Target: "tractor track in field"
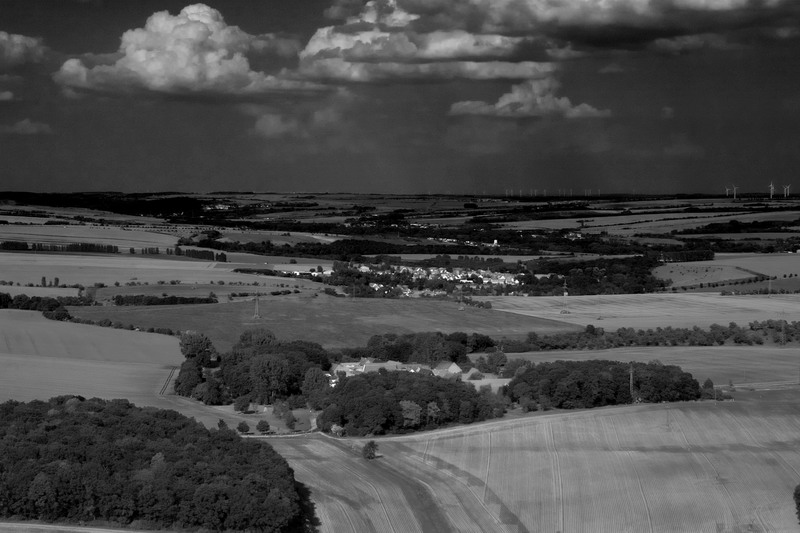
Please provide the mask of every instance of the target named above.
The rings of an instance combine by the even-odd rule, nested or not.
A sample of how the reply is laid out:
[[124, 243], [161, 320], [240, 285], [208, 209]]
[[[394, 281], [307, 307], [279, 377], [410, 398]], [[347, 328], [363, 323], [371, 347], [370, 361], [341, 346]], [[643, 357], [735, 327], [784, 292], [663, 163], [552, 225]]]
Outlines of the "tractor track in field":
[[169, 386], [178, 367], [174, 366], [170, 368], [170, 372], [159, 392], [159, 396], [164, 396]]

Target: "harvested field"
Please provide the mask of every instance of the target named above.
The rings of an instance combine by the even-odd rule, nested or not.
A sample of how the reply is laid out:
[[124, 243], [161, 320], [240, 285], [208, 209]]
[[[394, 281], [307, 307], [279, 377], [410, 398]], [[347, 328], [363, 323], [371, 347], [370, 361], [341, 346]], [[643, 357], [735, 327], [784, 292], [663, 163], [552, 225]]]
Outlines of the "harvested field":
[[350, 299], [321, 296], [292, 295], [260, 300], [260, 319], [253, 319], [254, 307], [252, 301], [211, 306], [127, 307], [70, 307], [70, 313], [78, 317], [99, 320], [104, 318], [141, 327], [168, 327], [174, 330], [198, 330], [209, 336], [220, 351], [228, 350], [246, 328], [264, 327], [274, 332], [279, 339], [290, 340], [299, 339], [317, 342], [329, 348], [363, 346], [372, 335], [392, 332], [399, 333], [430, 331], [452, 332], [456, 331], [479, 332], [492, 336], [523, 337], [532, 330], [553, 332], [577, 330], [575, 326], [551, 319], [541, 319], [528, 316], [516, 316], [498, 311], [469, 307], [460, 311], [456, 302], [421, 299], [406, 300], [384, 299]]
[[[530, 417], [379, 440], [380, 461], [426, 484], [429, 496], [440, 509], [446, 509], [451, 531], [490, 531], [652, 532], [793, 531], [798, 526], [791, 494], [800, 477], [800, 438], [800, 394], [794, 390], [771, 393], [751, 393], [731, 402], [711, 402], [620, 407], [579, 412], [534, 415]], [[325, 492], [321, 481], [308, 480], [312, 493]], [[338, 502], [346, 508], [354, 504], [343, 498]], [[290, 462], [294, 468], [303, 459], [295, 457]]]
[[3, 370], [0, 374], [0, 401], [11, 399], [23, 401], [48, 398], [64, 394], [79, 394], [87, 397], [126, 398], [140, 405], [154, 405], [173, 369], [182, 362], [177, 338], [159, 335], [51, 321], [32, 311], [0, 310], [0, 365]]
[[717, 293], [698, 293], [686, 294], [657, 293], [653, 294], [586, 296], [568, 296], [567, 301], [568, 314], [562, 314], [563, 297], [487, 297], [478, 299], [490, 301], [494, 310], [566, 322], [584, 327], [591, 324], [611, 330], [623, 327], [641, 328], [709, 326], [714, 323], [726, 325], [731, 321], [743, 326], [754, 320], [778, 319], [782, 313], [797, 309], [800, 304], [800, 295], [773, 295], [770, 299], [766, 295], [724, 296]]
[[677, 365], [689, 372], [701, 383], [708, 377], [718, 386], [732, 384], [738, 387], [768, 388], [791, 385], [800, 385], [800, 361], [796, 347], [766, 346], [715, 346], [711, 347], [629, 347], [606, 350], [586, 351], [547, 351], [507, 354], [509, 359], [522, 359], [537, 363], [560, 360], [575, 360], [606, 359], [626, 362], [630, 361], [645, 362], [656, 360], [668, 365]]

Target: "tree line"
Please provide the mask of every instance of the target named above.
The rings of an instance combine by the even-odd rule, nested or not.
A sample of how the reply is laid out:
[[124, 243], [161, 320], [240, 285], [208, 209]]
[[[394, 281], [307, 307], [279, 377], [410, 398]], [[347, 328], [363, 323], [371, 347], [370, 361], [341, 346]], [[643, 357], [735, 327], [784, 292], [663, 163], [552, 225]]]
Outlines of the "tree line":
[[162, 297], [151, 295], [115, 295], [113, 298], [114, 305], [121, 306], [146, 306], [169, 305], [194, 304], [209, 304], [218, 302], [217, 298], [212, 296], [206, 297], [183, 297], [171, 295]]
[[0, 250], [19, 251], [50, 252], [94, 253], [100, 253], [115, 254], [120, 252], [118, 246], [99, 243], [69, 243], [65, 244], [45, 243], [31, 243], [16, 241], [2, 241], [0, 244]]
[[136, 407], [126, 400], [85, 399], [75, 396], [61, 396], [49, 400], [24, 403], [10, 401], [0, 404], [0, 516], [7, 518], [64, 522], [76, 524], [97, 523], [143, 529], [225, 530], [279, 532], [302, 520], [301, 501], [292, 470], [283, 458], [267, 445], [241, 439], [233, 430], [225, 428], [208, 430], [199, 423], [174, 411]]

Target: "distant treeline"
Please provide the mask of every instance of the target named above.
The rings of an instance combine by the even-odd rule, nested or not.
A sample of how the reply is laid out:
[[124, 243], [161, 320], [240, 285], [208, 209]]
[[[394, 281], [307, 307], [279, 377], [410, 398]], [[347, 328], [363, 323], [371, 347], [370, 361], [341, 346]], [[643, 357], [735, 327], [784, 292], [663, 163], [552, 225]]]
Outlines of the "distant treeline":
[[682, 371], [678, 366], [655, 363], [627, 363], [605, 360], [559, 361], [536, 364], [526, 363], [508, 385], [507, 390], [511, 400], [529, 406], [534, 402], [541, 409], [545, 410], [551, 407], [568, 409], [597, 407], [642, 402], [649, 403], [696, 400], [702, 396], [699, 382], [690, 373]]
[[217, 297], [191, 297], [167, 296], [162, 297], [150, 295], [116, 295], [113, 299], [114, 304], [118, 306], [145, 306], [168, 305], [195, 304], [203, 304], [218, 303]]
[[72, 243], [64, 244], [42, 243], [31, 243], [16, 241], [2, 241], [0, 244], [0, 250], [17, 251], [52, 252], [93, 253], [100, 253], [115, 254], [120, 252], [118, 246], [98, 243]]
[[694, 228], [688, 228], [680, 230], [675, 230], [671, 233], [678, 235], [685, 235], [715, 233], [733, 234], [752, 233], [795, 232], [800, 224], [800, 219], [792, 221], [782, 220], [767, 220], [761, 221], [755, 220], [748, 222], [734, 219], [729, 221], [712, 223]]
[[524, 341], [506, 340], [502, 341], [502, 349], [507, 353], [534, 351], [569, 350], [595, 350], [616, 348], [630, 346], [702, 346], [723, 345], [729, 343], [740, 345], [763, 344], [765, 335], [764, 328], [755, 329], [752, 322], [749, 328], [744, 328], [732, 322], [727, 326], [712, 324], [707, 330], [696, 326], [691, 328], [661, 327], [645, 329], [619, 328], [614, 331], [607, 331], [603, 328], [588, 324], [584, 331], [542, 335], [531, 332]]
[[25, 403], [10, 401], [0, 404], [0, 517], [7, 519], [125, 526], [141, 530], [265, 531], [274, 532], [284, 531], [292, 524], [298, 525], [302, 517], [301, 500], [292, 471], [284, 459], [268, 445], [242, 439], [231, 429], [208, 430], [199, 423], [172, 410], [136, 407], [126, 400], [84, 399], [80, 397], [62, 396], [50, 400]]

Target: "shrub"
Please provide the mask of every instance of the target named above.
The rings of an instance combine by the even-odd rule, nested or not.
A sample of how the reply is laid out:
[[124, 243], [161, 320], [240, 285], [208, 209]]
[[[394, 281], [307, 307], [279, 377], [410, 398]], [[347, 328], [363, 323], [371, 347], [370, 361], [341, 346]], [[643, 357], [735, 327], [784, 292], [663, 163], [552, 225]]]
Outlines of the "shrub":
[[370, 460], [375, 459], [377, 456], [378, 445], [374, 440], [370, 440], [363, 446], [362, 451], [362, 455], [365, 459]]
[[246, 434], [250, 432], [250, 428], [246, 421], [241, 421], [237, 426], [237, 430], [242, 434]]

